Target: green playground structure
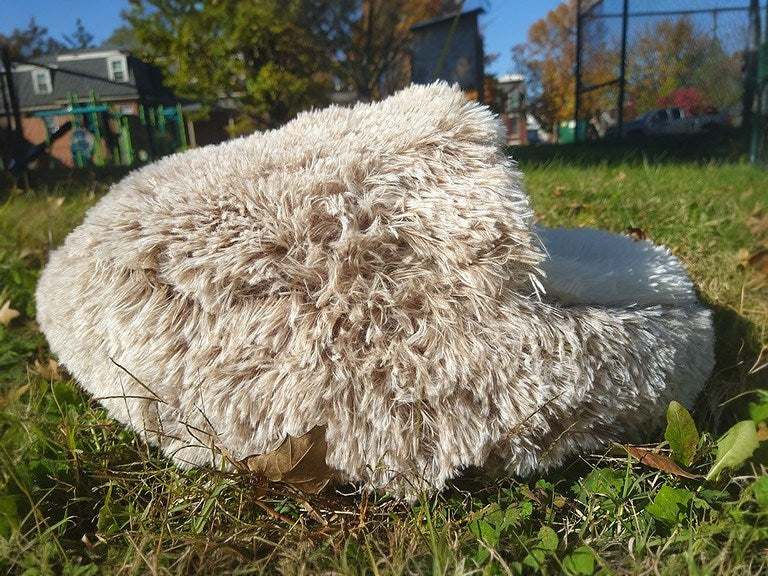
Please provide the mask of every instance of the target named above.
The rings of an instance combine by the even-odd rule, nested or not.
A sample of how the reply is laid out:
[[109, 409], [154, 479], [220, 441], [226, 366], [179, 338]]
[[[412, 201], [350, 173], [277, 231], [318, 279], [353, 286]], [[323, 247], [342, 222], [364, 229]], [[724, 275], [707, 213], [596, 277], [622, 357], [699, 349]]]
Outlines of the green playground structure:
[[[68, 108], [37, 111], [31, 114], [44, 120], [46, 129], [46, 138], [34, 148], [48, 149], [60, 133], [57, 125], [47, 120], [51, 118], [71, 117], [71, 145], [72, 167], [83, 168], [89, 165], [105, 166], [110, 165], [132, 166], [137, 162], [145, 162], [187, 147], [187, 139], [181, 103], [174, 106], [137, 106], [137, 114], [109, 108], [92, 90], [86, 101], [81, 100], [75, 92], [70, 94]], [[51, 156], [50, 163], [55, 162]]]

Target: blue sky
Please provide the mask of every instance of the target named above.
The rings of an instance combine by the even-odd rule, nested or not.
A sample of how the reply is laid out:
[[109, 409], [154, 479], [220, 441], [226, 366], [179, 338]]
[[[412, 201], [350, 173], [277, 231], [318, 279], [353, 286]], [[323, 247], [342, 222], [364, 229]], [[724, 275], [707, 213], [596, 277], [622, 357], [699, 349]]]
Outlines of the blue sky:
[[[82, 19], [85, 28], [94, 35], [97, 43], [107, 39], [113, 30], [122, 24], [119, 14], [128, 4], [128, 0], [0, 0], [0, 32], [8, 34], [15, 28], [25, 28], [32, 16], [41, 25], [47, 27], [51, 36], [60, 39], [62, 35], [74, 32], [78, 18]], [[562, 0], [467, 0], [465, 10], [481, 6], [487, 11], [481, 16], [480, 23], [485, 39], [485, 50], [487, 54], [498, 53], [499, 57], [492, 65], [488, 71], [499, 75], [512, 72], [511, 47], [526, 40], [528, 29], [533, 22], [546, 16], [547, 12], [560, 4]]]

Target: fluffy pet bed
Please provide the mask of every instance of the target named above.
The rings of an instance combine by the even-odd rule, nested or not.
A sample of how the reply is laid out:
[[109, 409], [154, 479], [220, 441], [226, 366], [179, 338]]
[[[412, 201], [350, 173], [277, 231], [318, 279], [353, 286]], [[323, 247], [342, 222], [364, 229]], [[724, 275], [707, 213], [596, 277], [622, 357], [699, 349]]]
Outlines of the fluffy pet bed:
[[118, 419], [184, 466], [224, 463], [275, 450], [284, 440], [322, 426], [327, 444], [326, 462], [340, 478], [399, 495], [412, 495], [424, 487], [439, 489], [466, 466], [481, 466], [492, 457], [513, 474], [526, 474], [560, 464], [568, 455], [593, 450], [612, 440], [632, 440], [650, 425], [658, 425], [671, 398], [690, 405], [713, 368], [713, 330], [709, 311], [701, 307], [681, 263], [664, 248], [599, 231], [537, 229], [517, 172], [502, 151], [502, 126], [494, 115], [445, 84], [411, 87], [381, 102], [305, 113], [281, 129], [167, 157], [128, 176], [110, 191], [52, 255], [37, 289], [38, 320], [61, 364]]

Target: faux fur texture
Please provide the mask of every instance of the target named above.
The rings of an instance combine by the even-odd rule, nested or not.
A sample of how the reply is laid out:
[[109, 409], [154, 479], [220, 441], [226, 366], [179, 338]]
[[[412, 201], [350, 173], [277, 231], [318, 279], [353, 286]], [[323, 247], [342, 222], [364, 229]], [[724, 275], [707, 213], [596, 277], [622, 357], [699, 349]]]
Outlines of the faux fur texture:
[[601, 232], [536, 230], [520, 177], [502, 151], [502, 126], [496, 117], [448, 85], [413, 86], [380, 103], [307, 112], [280, 129], [168, 157], [130, 175], [112, 189], [52, 256], [40, 279], [37, 296], [39, 322], [59, 360], [110, 413], [185, 466], [222, 463], [222, 450], [237, 459], [274, 450], [287, 435], [302, 435], [318, 424], [326, 427], [327, 461], [343, 478], [398, 495], [412, 495], [425, 486], [438, 489], [468, 465], [482, 466], [492, 455], [512, 473], [523, 474], [555, 465], [571, 454], [592, 450], [613, 439], [631, 440], [650, 423], [661, 423], [669, 399], [691, 403], [713, 367], [713, 333], [710, 312], [700, 306], [680, 263], [665, 250]]

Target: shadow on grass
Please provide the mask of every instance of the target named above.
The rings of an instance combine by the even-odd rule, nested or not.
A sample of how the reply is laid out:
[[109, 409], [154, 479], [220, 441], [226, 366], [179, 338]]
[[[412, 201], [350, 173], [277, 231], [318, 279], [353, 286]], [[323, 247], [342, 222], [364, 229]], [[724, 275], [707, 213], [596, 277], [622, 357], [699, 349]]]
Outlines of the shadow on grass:
[[527, 167], [555, 164], [564, 164], [582, 166], [657, 163], [688, 163], [735, 162], [747, 160], [747, 140], [742, 131], [730, 127], [702, 134], [690, 135], [675, 135], [652, 137], [638, 137], [622, 141], [610, 140], [572, 144], [549, 144], [519, 147], [509, 147], [507, 151], [512, 158]]
[[65, 195], [80, 192], [85, 189], [101, 189], [105, 191], [111, 184], [118, 181], [131, 171], [141, 166], [111, 166], [93, 167], [75, 170], [66, 168], [61, 168], [30, 170], [25, 174], [15, 176], [8, 172], [0, 172], [0, 201], [6, 200], [14, 191], [23, 190], [61, 194]]
[[768, 390], [768, 366], [758, 370], [758, 363], [762, 352], [756, 332], [755, 325], [732, 309], [710, 303], [709, 307], [713, 310], [716, 342], [715, 347], [715, 366], [712, 376], [697, 400], [695, 408], [697, 423], [700, 430], [706, 430], [716, 434], [722, 434], [734, 423], [749, 417], [748, 402], [757, 400], [755, 396], [749, 392], [759, 389]]

